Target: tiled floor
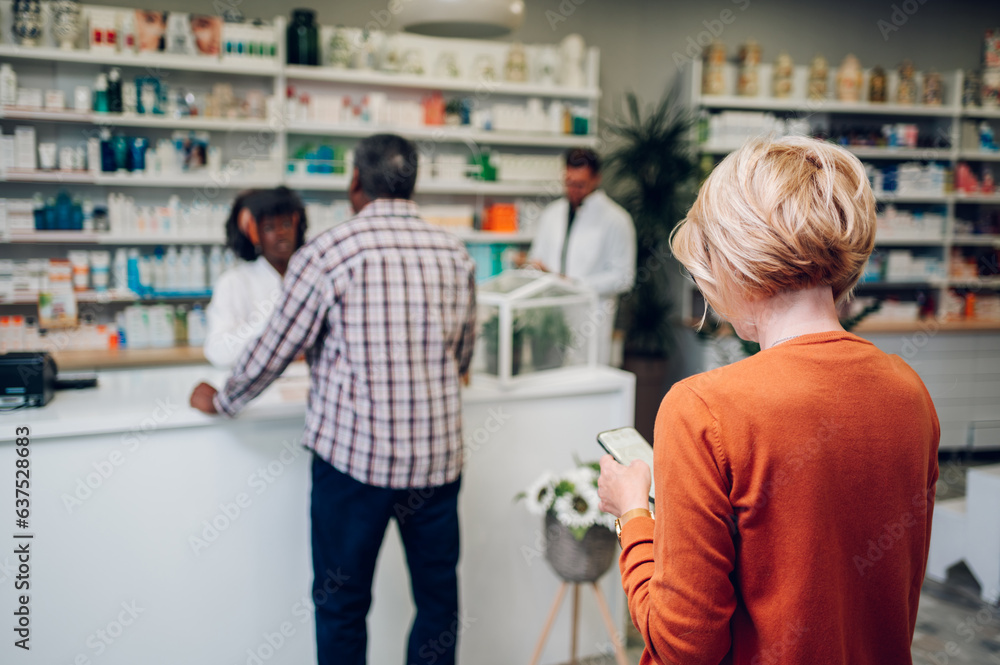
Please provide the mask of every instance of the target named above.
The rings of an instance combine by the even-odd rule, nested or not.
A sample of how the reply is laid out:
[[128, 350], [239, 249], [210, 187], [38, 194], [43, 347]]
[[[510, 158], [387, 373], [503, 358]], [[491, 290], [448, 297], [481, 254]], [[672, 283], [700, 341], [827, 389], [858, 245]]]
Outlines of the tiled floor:
[[[963, 564], [953, 570], [946, 585], [927, 580], [923, 586], [912, 650], [914, 665], [1000, 665], [1000, 607], [987, 605], [980, 601], [977, 584]], [[968, 466], [998, 462], [993, 457], [970, 460], [956, 457], [941, 460], [941, 480], [938, 487], [938, 499], [963, 496], [965, 492], [964, 474]], [[581, 665], [615, 665], [614, 655], [610, 655], [581, 661]], [[642, 650], [641, 645], [628, 649], [629, 662], [633, 665], [638, 663]], [[632, 635], [629, 643], [637, 637]]]

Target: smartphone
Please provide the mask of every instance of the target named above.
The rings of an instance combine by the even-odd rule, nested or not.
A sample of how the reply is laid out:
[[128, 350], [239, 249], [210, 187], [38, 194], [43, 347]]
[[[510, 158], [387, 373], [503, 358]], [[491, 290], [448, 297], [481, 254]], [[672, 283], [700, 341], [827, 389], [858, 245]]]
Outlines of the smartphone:
[[[613, 456], [615, 460], [624, 465], [628, 465], [634, 460], [641, 460], [648, 465], [652, 475], [654, 457], [652, 445], [633, 427], [625, 427], [598, 433], [597, 440], [606, 452]], [[651, 483], [650, 490], [650, 500], [653, 501], [655, 497], [655, 485]]]

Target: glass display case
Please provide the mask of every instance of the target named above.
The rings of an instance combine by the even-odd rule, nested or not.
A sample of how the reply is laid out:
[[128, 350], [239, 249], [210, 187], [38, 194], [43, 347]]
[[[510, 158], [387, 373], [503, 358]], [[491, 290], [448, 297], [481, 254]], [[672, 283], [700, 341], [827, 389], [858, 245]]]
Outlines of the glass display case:
[[539, 373], [596, 365], [599, 327], [596, 322], [598, 302], [596, 293], [557, 275], [531, 270], [506, 271], [478, 286], [479, 326], [473, 369], [477, 374], [495, 378], [502, 386], [509, 386]]

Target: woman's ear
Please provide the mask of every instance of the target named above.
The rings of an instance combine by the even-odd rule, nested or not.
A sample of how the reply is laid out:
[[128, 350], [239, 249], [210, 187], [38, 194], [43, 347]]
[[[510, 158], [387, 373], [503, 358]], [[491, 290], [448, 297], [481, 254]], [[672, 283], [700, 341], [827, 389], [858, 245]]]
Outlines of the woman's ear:
[[237, 221], [238, 227], [241, 232], [246, 235], [254, 247], [260, 247], [260, 239], [258, 226], [252, 214], [247, 208], [243, 208], [240, 212]]

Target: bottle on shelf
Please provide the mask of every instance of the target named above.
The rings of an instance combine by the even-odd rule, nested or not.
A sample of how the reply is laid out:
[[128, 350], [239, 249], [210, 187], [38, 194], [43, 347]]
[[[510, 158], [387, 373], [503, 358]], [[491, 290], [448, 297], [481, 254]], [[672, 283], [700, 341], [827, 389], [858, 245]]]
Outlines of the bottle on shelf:
[[95, 85], [95, 89], [93, 101], [94, 106], [93, 111], [100, 113], [105, 113], [109, 112], [108, 75], [102, 72], [97, 75]]
[[316, 66], [319, 64], [318, 31], [315, 21], [315, 11], [308, 9], [293, 9], [292, 14], [292, 19], [287, 28], [287, 64]]
[[108, 110], [112, 113], [122, 113], [123, 109], [122, 94], [122, 86], [121, 71], [116, 67], [110, 70], [107, 76], [107, 98]]
[[0, 106], [11, 106], [16, 105], [17, 99], [17, 77], [12, 67], [9, 63], [3, 63], [0, 67]]

